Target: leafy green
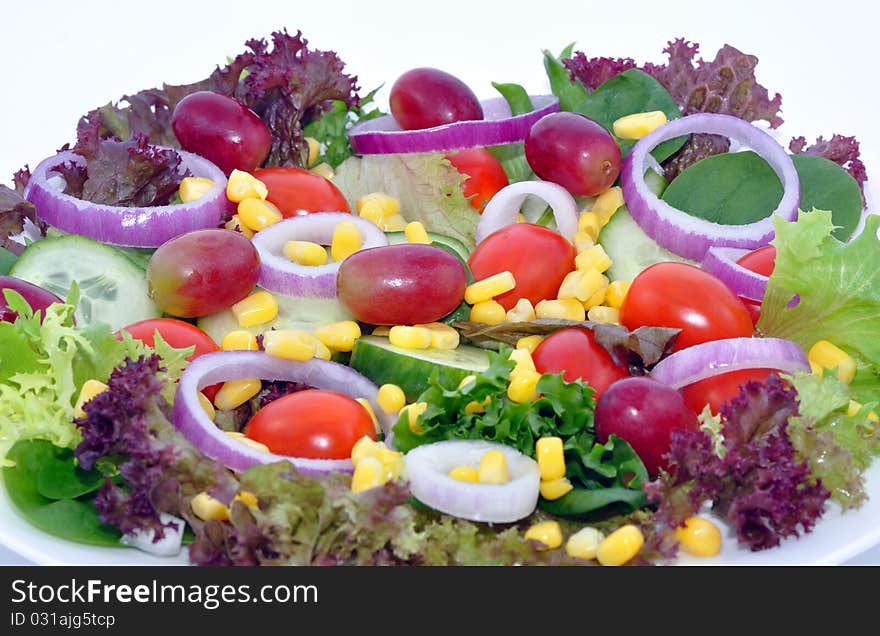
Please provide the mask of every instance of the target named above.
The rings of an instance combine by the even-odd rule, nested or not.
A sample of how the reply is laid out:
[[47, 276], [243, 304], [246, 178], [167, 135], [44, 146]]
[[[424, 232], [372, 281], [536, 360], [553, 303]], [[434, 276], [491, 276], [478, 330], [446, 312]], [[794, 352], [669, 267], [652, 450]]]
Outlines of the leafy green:
[[563, 64], [563, 60], [570, 58], [575, 44], [571, 43], [561, 52], [559, 56], [555, 56], [547, 50], [543, 51], [544, 67], [549, 80], [552, 93], [559, 98], [561, 111], [577, 111], [578, 107], [588, 98], [589, 92], [582, 82], [572, 81], [569, 70]]
[[386, 115], [383, 111], [377, 108], [368, 109], [367, 106], [373, 104], [376, 94], [382, 87], [381, 85], [366, 95], [361, 97], [358, 105], [349, 107], [345, 100], [332, 100], [330, 109], [323, 113], [317, 118], [308, 123], [304, 129], [305, 136], [315, 138], [321, 145], [322, 150], [318, 162], [325, 162], [334, 168], [338, 167], [342, 162], [353, 154], [347, 133], [350, 128], [358, 123]]
[[525, 156], [524, 146], [523, 142], [515, 143], [488, 147], [489, 152], [500, 162], [507, 176], [510, 183], [514, 183], [533, 179], [534, 173]]
[[0, 275], [8, 275], [9, 271], [13, 264], [17, 259], [17, 255], [4, 247], [0, 247]]
[[860, 220], [863, 206], [861, 191], [858, 181], [845, 169], [833, 161], [824, 157], [805, 154], [791, 156], [800, 179], [801, 190], [800, 207], [804, 210], [808, 209], [831, 210], [832, 220], [836, 227], [832, 235], [839, 240], [846, 240], [852, 235]]
[[524, 114], [535, 110], [527, 91], [521, 85], [513, 83], [504, 83], [492, 82], [492, 86], [503, 96], [508, 103], [513, 116]]

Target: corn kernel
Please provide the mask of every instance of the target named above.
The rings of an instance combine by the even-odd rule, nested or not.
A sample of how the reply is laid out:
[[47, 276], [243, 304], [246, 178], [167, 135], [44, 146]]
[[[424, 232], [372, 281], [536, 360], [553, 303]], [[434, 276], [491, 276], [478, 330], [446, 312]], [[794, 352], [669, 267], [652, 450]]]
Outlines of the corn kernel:
[[254, 231], [242, 224], [237, 214], [231, 217], [229, 221], [224, 224], [224, 228], [231, 231], [235, 231], [250, 239], [255, 235]]
[[570, 557], [590, 560], [595, 559], [600, 542], [604, 539], [603, 533], [593, 527], [587, 526], [570, 536], [566, 544], [565, 550]]
[[430, 244], [431, 240], [428, 235], [422, 223], [418, 221], [413, 221], [406, 224], [404, 228], [404, 233], [407, 239], [408, 243], [423, 244]]
[[240, 443], [261, 452], [270, 452], [269, 448], [265, 445], [245, 435], [244, 433], [232, 431], [227, 431], [226, 435]]
[[720, 551], [722, 539], [720, 529], [710, 520], [696, 516], [685, 518], [684, 525], [676, 527], [674, 535], [682, 550], [691, 555], [701, 557], [709, 557], [717, 555]]
[[364, 457], [358, 463], [354, 470], [352, 478], [351, 491], [357, 493], [365, 491], [383, 485], [387, 483], [386, 472], [380, 460], [373, 457]]
[[473, 483], [479, 483], [479, 472], [476, 468], [469, 466], [458, 466], [449, 471], [448, 476], [454, 479], [461, 481]]
[[308, 156], [306, 164], [307, 167], [311, 167], [315, 165], [319, 158], [321, 149], [320, 146], [320, 142], [316, 139], [312, 137], [306, 137], [305, 140], [308, 147]]
[[527, 529], [524, 536], [526, 540], [533, 540], [542, 544], [542, 549], [556, 549], [562, 545], [562, 533], [558, 522], [554, 521], [547, 521], [534, 524]]
[[667, 117], [663, 111], [657, 110], [646, 112], [636, 113], [624, 116], [619, 118], [613, 122], [613, 130], [615, 135], [622, 139], [635, 140], [640, 139], [649, 134], [659, 127], [667, 123]]
[[830, 370], [837, 368], [837, 376], [840, 381], [848, 384], [853, 380], [856, 370], [856, 363], [853, 357], [832, 343], [826, 340], [820, 340], [811, 347], [808, 353], [808, 359], [825, 369]]
[[361, 207], [359, 214], [360, 217], [371, 222], [380, 228], [385, 228], [386, 220], [382, 206], [376, 203], [368, 202]]
[[381, 210], [384, 217], [389, 217], [400, 213], [400, 205], [399, 200], [383, 192], [371, 192], [359, 198], [356, 203], [356, 209], [359, 215], [360, 215], [365, 206], [370, 205], [378, 206]]
[[326, 179], [330, 180], [334, 177], [335, 173], [331, 165], [325, 162], [322, 162], [310, 168], [310, 171], [323, 177]]
[[233, 499], [233, 501], [240, 501], [249, 507], [256, 508], [258, 507], [258, 499], [255, 494], [248, 491], [242, 491], [237, 493]]
[[190, 504], [194, 514], [199, 518], [205, 521], [212, 520], [229, 521], [229, 510], [227, 506], [205, 492], [201, 492], [192, 498]]
[[359, 324], [352, 320], [346, 320], [318, 326], [314, 331], [315, 337], [332, 350], [348, 352], [352, 350], [357, 339], [361, 337], [361, 330]]
[[255, 198], [248, 198], [239, 203], [237, 209], [237, 213], [240, 223], [252, 230], [257, 232], [282, 220], [283, 216], [278, 208], [271, 202]]
[[385, 337], [389, 336], [391, 326], [387, 325], [378, 325], [371, 331], [371, 335]]
[[585, 211], [580, 214], [578, 220], [578, 231], [587, 234], [594, 243], [597, 239], [602, 225], [598, 214], [590, 211]]
[[266, 353], [273, 356], [290, 360], [303, 361], [312, 359], [316, 354], [315, 338], [307, 332], [301, 330], [291, 329], [273, 330], [266, 331], [263, 335], [263, 347]]
[[530, 300], [526, 298], [520, 298], [514, 306], [514, 307], [507, 311], [506, 316], [506, 320], [509, 322], [529, 322], [535, 320], [536, 317], [534, 308]]
[[550, 501], [558, 499], [573, 490], [573, 485], [566, 477], [554, 480], [541, 480], [539, 488], [540, 495], [545, 499]]
[[[605, 300], [607, 288], [607, 284], [604, 284], [598, 289], [587, 299], [583, 301], [583, 306], [586, 311], [602, 304]], [[607, 283], [607, 278], [606, 276], [605, 281]]]
[[571, 298], [563, 298], [565, 299], [547, 300], [542, 300], [535, 306], [536, 318], [543, 318], [562, 319], [576, 321], [584, 321], [586, 316], [584, 306], [577, 299]]
[[596, 269], [592, 269], [586, 270], [576, 269], [567, 274], [560, 285], [557, 295], [557, 299], [577, 299], [583, 303], [594, 297], [600, 290], [604, 299], [604, 290], [609, 285], [607, 277]]
[[537, 335], [526, 336], [519, 338], [516, 343], [516, 349], [525, 349], [532, 353], [543, 340], [543, 336], [535, 334]]
[[474, 305], [492, 299], [497, 296], [514, 289], [516, 283], [513, 275], [510, 271], [506, 270], [473, 283], [467, 286], [465, 290], [464, 300], [469, 304]]
[[624, 201], [621, 187], [615, 185], [599, 195], [592, 207], [590, 208], [590, 212], [596, 214], [599, 220], [600, 227], [604, 227], [613, 215], [620, 207], [624, 205]]
[[341, 261], [362, 248], [363, 242], [357, 226], [353, 222], [347, 221], [342, 221], [335, 226], [331, 241], [330, 253], [334, 261]]
[[249, 198], [265, 199], [268, 194], [268, 189], [266, 185], [251, 174], [247, 172], [236, 169], [234, 169], [229, 176], [226, 189], [226, 194], [229, 201], [237, 203]]
[[506, 312], [503, 306], [495, 300], [486, 300], [473, 305], [470, 311], [469, 317], [470, 321], [492, 325], [504, 322], [506, 316]]
[[210, 420], [214, 421], [216, 416], [216, 412], [214, 407], [209, 398], [203, 393], [199, 391], [198, 396], [198, 400], [200, 405]]
[[627, 524], [614, 531], [599, 543], [596, 556], [600, 564], [607, 566], [620, 566], [628, 562], [638, 554], [644, 543], [644, 537], [642, 531], [636, 526], [632, 524]]
[[579, 270], [596, 270], [600, 273], [603, 273], [611, 267], [612, 261], [601, 244], [597, 244], [577, 254], [575, 261], [576, 268]]
[[178, 192], [181, 202], [186, 203], [198, 200], [202, 197], [214, 186], [214, 182], [210, 179], [202, 177], [187, 177], [181, 180]]
[[490, 450], [483, 455], [480, 461], [478, 469], [478, 479], [479, 483], [488, 484], [502, 484], [510, 481], [510, 475], [506, 457], [503, 452], [496, 450]]
[[527, 221], [526, 217], [520, 212], [518, 212], [516, 216], [516, 223], [526, 223]]
[[811, 360], [808, 360], [812, 374], [816, 375], [821, 376], [823, 375], [824, 371], [823, 367], [817, 363]]
[[284, 255], [293, 262], [306, 266], [318, 266], [326, 264], [328, 257], [326, 248], [320, 244], [308, 241], [298, 241], [292, 240], [284, 243], [282, 250]]
[[417, 433], [423, 432], [422, 428], [418, 423], [418, 419], [426, 410], [428, 405], [427, 402], [415, 402], [402, 407], [400, 415], [406, 414], [408, 425], [411, 431]]
[[92, 399], [96, 396], [109, 388], [107, 384], [93, 379], [85, 381], [82, 386], [76, 403], [74, 409], [74, 418], [84, 418], [86, 415], [83, 409], [84, 404]]
[[226, 381], [217, 392], [213, 402], [215, 407], [220, 410], [231, 410], [240, 406], [258, 394], [263, 386], [259, 379], [239, 379]]
[[565, 477], [565, 463], [563, 445], [563, 441], [560, 437], [552, 436], [539, 438], [536, 442], [535, 453], [542, 480], [550, 481], [559, 479]]
[[230, 308], [240, 327], [249, 327], [267, 323], [275, 319], [278, 313], [278, 306], [274, 296], [270, 293], [266, 291], [258, 291], [234, 304]]
[[414, 325], [414, 327], [418, 327], [428, 329], [431, 333], [431, 341], [430, 348], [452, 350], [457, 348], [460, 342], [460, 336], [458, 331], [449, 325], [438, 322], [427, 323]]
[[388, 448], [383, 442], [373, 440], [369, 436], [365, 435], [353, 445], [351, 455], [352, 463], [356, 467], [362, 459], [369, 457], [380, 461], [384, 471], [384, 475], [387, 481], [395, 480], [401, 475], [404, 464], [403, 454]]
[[617, 309], [621, 309], [627, 293], [631, 285], [630, 281], [622, 280], [616, 280], [610, 282], [606, 291], [604, 302], [609, 306]]
[[620, 311], [619, 309], [603, 305], [593, 305], [587, 312], [587, 319], [593, 322], [607, 324], [620, 324]]
[[[864, 405], [854, 400], [850, 400], [848, 404], [846, 414], [850, 416], [858, 415]], [[866, 416], [868, 420], [876, 422], [880, 417], [876, 412], [870, 411]]]
[[371, 403], [366, 398], [360, 397], [354, 400], [359, 403], [367, 412], [369, 415], [374, 427], [374, 429], [377, 433], [381, 433], [381, 427], [376, 416]]
[[309, 334], [315, 347], [315, 352], [314, 357], [319, 359], [326, 360], [331, 360], [333, 353], [326, 345], [313, 335]]
[[406, 402], [404, 391], [397, 384], [386, 383], [379, 387], [376, 399], [379, 406], [384, 412], [388, 413], [399, 412]]
[[508, 359], [515, 361], [515, 366], [511, 373], [516, 373], [522, 370], [536, 371], [536, 367], [532, 358], [531, 352], [526, 349], [520, 349], [518, 348], [511, 351]]
[[238, 350], [244, 350], [257, 351], [259, 347], [256, 336], [250, 331], [242, 329], [228, 332], [222, 339], [220, 345], [221, 349], [225, 351]]
[[491, 396], [486, 396], [482, 402], [480, 402], [473, 400], [466, 404], [463, 411], [467, 414], [478, 414], [485, 413], [485, 407], [491, 403]]
[[460, 390], [464, 390], [467, 386], [469, 391], [468, 385], [476, 385], [476, 375], [471, 374], [462, 378], [457, 387]]
[[403, 231], [407, 223], [406, 219], [400, 214], [395, 214], [390, 216], [385, 217], [382, 225], [383, 231], [390, 232]]
[[508, 397], [513, 401], [519, 403], [524, 403], [532, 400], [537, 396], [536, 387], [537, 383], [542, 375], [536, 371], [523, 370], [518, 372], [511, 373], [507, 393]]
[[394, 325], [389, 332], [389, 342], [394, 345], [402, 348], [411, 349], [426, 349], [431, 346], [432, 338], [431, 330], [423, 327], [400, 325]]
[[586, 232], [578, 230], [572, 237], [572, 242], [577, 253], [584, 251], [592, 247], [596, 244], [596, 240], [591, 235]]

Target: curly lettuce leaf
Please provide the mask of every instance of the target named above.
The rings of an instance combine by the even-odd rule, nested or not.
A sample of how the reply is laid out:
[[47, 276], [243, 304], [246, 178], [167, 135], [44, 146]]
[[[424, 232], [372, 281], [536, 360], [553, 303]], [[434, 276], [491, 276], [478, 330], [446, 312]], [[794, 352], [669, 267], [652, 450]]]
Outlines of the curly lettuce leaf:
[[35, 207], [15, 191], [5, 185], [0, 184], [0, 248], [15, 254], [20, 254], [26, 245], [14, 239], [26, 229], [26, 221], [36, 225], [38, 221]]
[[366, 108], [373, 104], [376, 93], [383, 87], [379, 86], [368, 94], [361, 97], [358, 104], [351, 104], [341, 99], [333, 100], [331, 107], [318, 117], [307, 124], [304, 128], [304, 134], [317, 140], [321, 146], [321, 152], [317, 162], [324, 162], [336, 169], [342, 162], [354, 154], [351, 147], [347, 131], [356, 124], [385, 115], [379, 108]]

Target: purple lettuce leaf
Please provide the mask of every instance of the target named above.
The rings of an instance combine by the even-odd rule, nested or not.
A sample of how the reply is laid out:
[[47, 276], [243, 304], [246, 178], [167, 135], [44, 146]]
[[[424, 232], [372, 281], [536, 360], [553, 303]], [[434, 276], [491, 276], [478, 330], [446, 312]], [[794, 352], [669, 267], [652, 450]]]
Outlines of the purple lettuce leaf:
[[36, 214], [36, 208], [16, 191], [0, 183], [0, 247], [19, 255], [23, 251], [25, 246], [21, 243], [11, 238], [21, 233], [25, 228], [25, 221], [28, 220], [42, 229], [42, 225], [38, 220]]

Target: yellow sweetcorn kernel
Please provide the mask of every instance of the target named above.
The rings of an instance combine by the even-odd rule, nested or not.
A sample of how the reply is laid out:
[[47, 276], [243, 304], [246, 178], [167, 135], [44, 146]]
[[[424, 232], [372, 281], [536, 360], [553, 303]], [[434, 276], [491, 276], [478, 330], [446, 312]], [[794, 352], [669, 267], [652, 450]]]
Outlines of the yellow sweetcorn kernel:
[[472, 483], [479, 483], [479, 471], [475, 468], [471, 466], [458, 466], [449, 471], [448, 476], [457, 480]]
[[234, 439], [238, 442], [261, 452], [270, 452], [269, 448], [265, 445], [244, 435], [242, 432], [228, 431], [227, 430], [226, 435]]
[[186, 177], [181, 181], [178, 192], [181, 202], [186, 203], [198, 200], [206, 194], [214, 185], [214, 181], [204, 177]]
[[518, 212], [516, 216], [516, 223], [526, 223], [527, 221], [526, 217], [520, 212]]
[[535, 371], [536, 369], [534, 362], [532, 358], [531, 352], [526, 349], [520, 349], [518, 348], [511, 351], [508, 359], [515, 361], [515, 366], [511, 373], [516, 373], [524, 370]]
[[400, 213], [400, 203], [398, 199], [383, 192], [373, 192], [362, 196], [356, 201], [356, 210], [360, 216], [366, 205], [373, 205], [378, 206], [385, 218], [389, 217]]
[[675, 538], [679, 543], [680, 548], [687, 553], [699, 557], [709, 557], [717, 555], [720, 551], [722, 538], [720, 529], [711, 521], [702, 517], [692, 516], [684, 520], [684, 526], [677, 526], [674, 533]]
[[387, 325], [378, 325], [371, 331], [371, 335], [385, 337], [387, 337], [390, 332], [391, 326]]
[[600, 273], [603, 273], [611, 267], [612, 261], [601, 244], [597, 244], [577, 254], [575, 261], [576, 268], [579, 270], [596, 270]]
[[400, 415], [406, 414], [409, 427], [411, 431], [418, 433], [424, 432], [422, 428], [418, 423], [418, 419], [426, 410], [428, 405], [427, 402], [415, 402], [402, 407]]
[[258, 508], [258, 499], [254, 493], [247, 491], [242, 491], [237, 493], [233, 499], [233, 501], [240, 501], [249, 507], [254, 508]]
[[837, 375], [839, 380], [847, 384], [851, 382], [854, 377], [856, 370], [856, 363], [854, 358], [844, 351], [832, 343], [826, 340], [819, 340], [810, 349], [808, 353], [808, 360], [815, 363], [824, 369], [831, 370], [837, 368]]
[[509, 322], [527, 322], [532, 321], [536, 318], [534, 308], [530, 300], [526, 298], [520, 298], [514, 306], [514, 307], [507, 311], [506, 316], [506, 320]]
[[560, 437], [552, 436], [539, 438], [536, 442], [535, 453], [541, 476], [541, 480], [551, 481], [563, 478], [566, 470], [565, 463], [563, 445], [563, 441]]
[[594, 305], [587, 310], [587, 319], [593, 322], [607, 324], [620, 324], [620, 311], [619, 309], [603, 305]]
[[386, 220], [382, 206], [376, 203], [369, 202], [364, 204], [359, 212], [360, 217], [371, 222], [380, 228], [385, 228]]
[[491, 325], [500, 323], [505, 321], [506, 316], [506, 312], [503, 306], [495, 300], [487, 300], [474, 304], [470, 311], [469, 320], [473, 322], [477, 322]]
[[352, 462], [355, 468], [362, 459], [369, 457], [379, 460], [381, 463], [384, 471], [384, 475], [387, 481], [396, 480], [402, 473], [404, 465], [404, 458], [402, 453], [393, 450], [387, 447], [383, 442], [372, 440], [369, 436], [365, 435], [353, 445], [351, 456]]
[[525, 349], [532, 353], [543, 340], [543, 336], [535, 334], [537, 335], [526, 336], [519, 338], [516, 343], [516, 349]]
[[596, 269], [576, 269], [567, 274], [560, 285], [557, 295], [558, 299], [574, 298], [582, 302], [589, 300], [599, 291], [603, 291], [604, 298], [604, 290], [608, 285], [608, 278]]
[[600, 531], [590, 526], [586, 526], [568, 538], [565, 548], [566, 553], [571, 557], [589, 560], [595, 559], [600, 542], [604, 539], [604, 534]]
[[658, 110], [654, 111], [635, 113], [621, 117], [613, 122], [613, 131], [616, 136], [622, 139], [635, 140], [640, 139], [649, 134], [659, 127], [667, 123], [667, 117], [663, 111]]
[[347, 352], [353, 349], [356, 341], [362, 334], [359, 324], [355, 321], [351, 320], [345, 320], [319, 326], [314, 331], [314, 336], [330, 349], [334, 350]]
[[578, 231], [583, 232], [589, 236], [594, 243], [597, 239], [602, 225], [598, 214], [590, 211], [585, 211], [580, 214], [578, 220]]
[[84, 382], [82, 386], [74, 408], [74, 418], [84, 418], [86, 415], [83, 409], [84, 404], [99, 394], [105, 391], [109, 388], [107, 384], [93, 379]]
[[530, 402], [537, 396], [536, 387], [538, 381], [540, 380], [541, 374], [536, 371], [523, 370], [511, 373], [507, 390], [508, 397], [513, 401], [519, 403]]
[[237, 215], [241, 223], [253, 231], [257, 232], [282, 220], [283, 216], [278, 208], [272, 203], [263, 199], [249, 198], [240, 202], [237, 207]]
[[604, 227], [619, 208], [624, 205], [624, 201], [621, 187], [615, 185], [599, 195], [592, 207], [590, 208], [590, 212], [596, 214], [599, 220], [600, 227]]
[[225, 381], [217, 392], [213, 401], [214, 406], [219, 410], [231, 410], [240, 406], [258, 394], [262, 387], [262, 383], [260, 379], [242, 379]]
[[[854, 400], [850, 400], [847, 406], [846, 414], [850, 416], [854, 416], [859, 414], [863, 407], [862, 404]], [[880, 418], [876, 412], [870, 410], [866, 416], [869, 421], [877, 422]]]
[[490, 450], [483, 455], [480, 461], [478, 469], [478, 482], [485, 484], [502, 484], [510, 481], [510, 473], [506, 457], [503, 452], [496, 450]]
[[308, 334], [312, 337], [312, 340], [315, 346], [315, 352], [314, 357], [324, 360], [331, 360], [333, 353], [328, 347], [312, 334]]
[[437, 322], [412, 325], [415, 327], [419, 327], [427, 329], [431, 332], [431, 341], [430, 348], [452, 350], [458, 348], [460, 341], [460, 336], [458, 331], [448, 324]]
[[237, 214], [230, 217], [232, 218], [223, 225], [225, 229], [238, 232], [247, 238], [252, 238], [255, 234], [255, 232], [241, 223]]
[[225, 351], [238, 350], [249, 350], [254, 351], [259, 349], [256, 335], [245, 329], [230, 331], [221, 338], [220, 348]]
[[424, 327], [417, 326], [395, 325], [389, 330], [389, 342], [396, 346], [408, 349], [426, 349], [431, 346], [432, 338], [431, 330]]
[[422, 223], [418, 221], [413, 221], [406, 224], [404, 228], [404, 232], [408, 243], [425, 244], [430, 244], [431, 240], [428, 235]]
[[194, 514], [199, 518], [205, 521], [212, 520], [229, 521], [229, 508], [221, 502], [205, 492], [201, 492], [192, 498], [190, 505]]
[[618, 566], [623, 565], [633, 559], [639, 552], [644, 544], [644, 535], [638, 527], [632, 524], [627, 524], [614, 531], [599, 543], [596, 556], [600, 564], [607, 566]]
[[216, 413], [214, 406], [209, 399], [204, 393], [200, 392], [198, 394], [198, 400], [201, 407], [205, 412], [208, 417], [211, 421], [215, 421]]
[[586, 316], [583, 304], [574, 298], [563, 298], [565, 299], [547, 300], [542, 300], [535, 306], [536, 318], [546, 318], [563, 319], [577, 321], [584, 321]]
[[312, 137], [306, 137], [305, 140], [308, 146], [308, 156], [306, 164], [307, 167], [311, 167], [315, 165], [320, 156], [321, 149], [321, 145], [319, 141]]
[[237, 203], [249, 198], [265, 199], [268, 194], [268, 189], [266, 185], [251, 174], [247, 172], [235, 169], [231, 173], [227, 181], [226, 194], [229, 201]]
[[577, 253], [584, 251], [594, 246], [596, 242], [592, 236], [586, 232], [578, 230], [572, 237], [572, 241]]
[[236, 303], [230, 308], [240, 327], [250, 327], [266, 323], [276, 319], [278, 312], [278, 306], [275, 298], [269, 291], [258, 291]]
[[335, 173], [331, 165], [325, 162], [322, 162], [310, 168], [310, 171], [323, 177], [329, 180], [334, 177]]
[[380, 460], [373, 457], [365, 457], [358, 462], [352, 477], [351, 491], [357, 493], [381, 486], [387, 483], [386, 472]]
[[541, 480], [539, 488], [540, 495], [545, 499], [550, 501], [558, 499], [573, 490], [573, 485], [566, 477], [554, 480]]
[[554, 521], [545, 521], [534, 524], [527, 529], [524, 536], [525, 540], [534, 540], [541, 544], [541, 549], [555, 549], [561, 547], [563, 538], [561, 529], [558, 522]]
[[467, 286], [465, 292], [464, 299], [468, 304], [475, 305], [479, 303], [493, 299], [493, 298], [511, 290], [516, 286], [515, 278], [510, 271], [506, 270], [473, 283]]
[[316, 349], [314, 336], [302, 330], [290, 329], [277, 330], [273, 329], [266, 331], [263, 335], [263, 347], [266, 353], [273, 356], [290, 360], [303, 361], [309, 360], [315, 357]]
[[320, 244], [308, 241], [303, 241], [291, 240], [284, 243], [282, 250], [285, 257], [298, 264], [308, 266], [318, 266], [326, 264], [328, 257], [326, 248]]
[[617, 309], [621, 308], [631, 285], [630, 281], [622, 280], [614, 280], [609, 283], [605, 296], [605, 303], [609, 306]]
[[606, 292], [608, 287], [607, 282], [607, 276], [604, 279], [605, 284], [601, 286], [598, 290], [587, 299], [583, 301], [583, 306], [585, 310], [589, 310], [601, 304], [605, 301]]
[[355, 400], [366, 410], [370, 417], [373, 424], [374, 428], [377, 434], [381, 433], [381, 427], [376, 416], [371, 403], [367, 399], [362, 397], [355, 398]]
[[402, 407], [406, 405], [406, 399], [404, 391], [397, 384], [387, 383], [380, 386], [378, 390], [376, 399], [379, 406], [384, 412], [389, 413], [399, 412]]
[[486, 396], [482, 402], [480, 402], [473, 400], [466, 404], [463, 411], [467, 414], [480, 414], [485, 412], [485, 407], [491, 403], [491, 396]]
[[357, 227], [353, 222], [347, 221], [341, 221], [335, 227], [332, 235], [330, 251], [331, 256], [334, 261], [341, 261], [362, 248], [363, 244], [363, 240]]
[[403, 231], [407, 223], [406, 219], [400, 214], [395, 214], [385, 218], [383, 223], [381, 226], [385, 232], [392, 232]]
[[822, 366], [812, 360], [808, 360], [812, 374], [820, 376], [824, 375], [824, 370]]

